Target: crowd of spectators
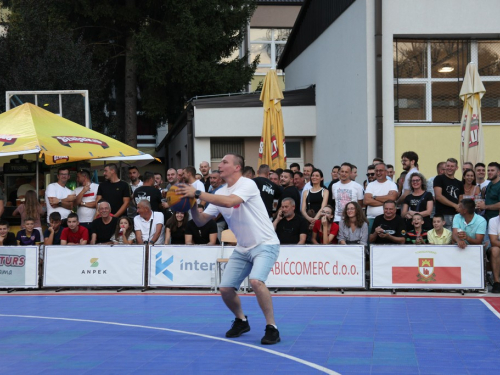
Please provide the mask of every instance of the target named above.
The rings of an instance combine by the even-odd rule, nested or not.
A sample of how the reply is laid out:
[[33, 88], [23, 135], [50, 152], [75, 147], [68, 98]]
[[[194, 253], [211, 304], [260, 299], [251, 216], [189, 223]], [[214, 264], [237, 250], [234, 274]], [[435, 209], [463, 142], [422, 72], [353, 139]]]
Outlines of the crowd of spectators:
[[[468, 245], [484, 245], [493, 270], [493, 292], [500, 293], [500, 166], [497, 162], [472, 164], [464, 162], [461, 181], [455, 177], [459, 168], [458, 161], [452, 157], [436, 165], [437, 175], [426, 179], [419, 169], [417, 152], [409, 151], [401, 155], [402, 173], [397, 178], [394, 167], [377, 158], [368, 166], [365, 180], [358, 184], [358, 167], [348, 162], [332, 166], [330, 183], [326, 186], [323, 172], [307, 162], [301, 170], [299, 163], [292, 163], [288, 169], [271, 170], [267, 165], [260, 165], [257, 172], [250, 166], [245, 167], [243, 175], [256, 183], [281, 244], [360, 244], [366, 246], [370, 244], [433, 244], [437, 245], [454, 244], [465, 251]], [[35, 192], [28, 187], [23, 191], [24, 203], [18, 206], [14, 214], [21, 216], [21, 229], [16, 235], [9, 232], [9, 222], [0, 221], [0, 245], [25, 245], [43, 243], [47, 245], [125, 244], [191, 244], [214, 245], [219, 243], [221, 232], [228, 227], [221, 216], [199, 228], [190, 218], [190, 213], [172, 211], [165, 199], [166, 190], [180, 182], [192, 185], [198, 190], [214, 193], [225, 184], [217, 170], [211, 170], [209, 162], [201, 162], [198, 174], [193, 166], [167, 170], [165, 184], [160, 173], [144, 172], [141, 176], [137, 167], [128, 167], [129, 183], [119, 179], [116, 164], [108, 164], [104, 170], [105, 181], [100, 184], [92, 183], [90, 171], [83, 169], [78, 171], [77, 180], [80, 186], [73, 191], [66, 187], [70, 174], [66, 167], [59, 168], [56, 182], [48, 185], [45, 194], [47, 210], [48, 229], [43, 232], [41, 221], [43, 211]], [[201, 213], [205, 208], [205, 202], [198, 200], [197, 207]]]

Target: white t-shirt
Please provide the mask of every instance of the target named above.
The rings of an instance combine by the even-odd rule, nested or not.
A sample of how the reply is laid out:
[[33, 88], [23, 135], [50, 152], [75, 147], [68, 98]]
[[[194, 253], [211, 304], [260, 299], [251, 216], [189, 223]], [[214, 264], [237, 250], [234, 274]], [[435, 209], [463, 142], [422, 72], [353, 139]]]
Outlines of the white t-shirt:
[[496, 216], [496, 217], [491, 218], [488, 223], [488, 235], [493, 235], [499, 237], [500, 235], [500, 216]]
[[342, 217], [342, 213], [344, 209], [346, 204], [350, 202], [356, 202], [363, 199], [363, 190], [362, 186], [358, 183], [354, 181], [350, 181], [348, 184], [344, 184], [340, 181], [332, 185], [332, 191], [333, 197], [332, 197], [335, 201], [335, 214], [334, 221], [337, 222], [341, 221]]
[[221, 213], [228, 225], [235, 235], [237, 239], [237, 243], [236, 250], [240, 252], [246, 252], [261, 244], [280, 244], [279, 240], [274, 230], [258, 188], [254, 181], [244, 177], [240, 177], [236, 183], [230, 187], [226, 185], [215, 192], [215, 195], [220, 195], [229, 196], [234, 194], [242, 199], [243, 203], [230, 208], [222, 207], [211, 204], [205, 209], [204, 213], [214, 217]]
[[53, 208], [49, 203], [49, 197], [55, 197], [59, 199], [64, 199], [71, 195], [75, 195], [74, 191], [73, 191], [66, 187], [61, 186], [58, 182], [52, 183], [47, 186], [45, 193], [45, 198], [47, 209], [47, 222], [49, 222], [49, 217], [52, 212], [59, 212], [62, 219], [66, 219], [71, 212], [72, 211], [63, 207], [59, 207]]
[[312, 189], [312, 185], [310, 181], [308, 182], [304, 185], [303, 192]]
[[[415, 167], [409, 170], [407, 174], [403, 185], [403, 190], [406, 190], [411, 191], [410, 179], [412, 174], [415, 173], [419, 173], [419, 170]], [[397, 192], [397, 189], [396, 190]]]
[[[399, 192], [397, 186], [394, 182], [387, 180], [385, 182], [381, 183], [376, 180], [370, 183], [369, 183], [366, 189], [365, 194], [369, 193], [373, 196], [383, 196], [389, 194], [390, 190], [391, 191]], [[384, 213], [383, 206], [367, 206], [367, 218], [374, 218]]]
[[[77, 213], [79, 218], [79, 222], [84, 223], [92, 222], [97, 208], [91, 208], [83, 206], [78, 206]], [[82, 202], [93, 202], [96, 200], [98, 187], [99, 185], [95, 183], [90, 183], [90, 189], [84, 194], [82, 198]], [[83, 189], [83, 185], [75, 189], [75, 194], [78, 196]]]
[[143, 186], [143, 181], [139, 180], [139, 182], [135, 185], [131, 183], [130, 182], [130, 186], [132, 194], [133, 194], [136, 189], [142, 186]]
[[[164, 244], [165, 240], [163, 227], [164, 221], [164, 217], [163, 213], [159, 212], [153, 211], [150, 220], [147, 221], [139, 215], [134, 217], [134, 226], [135, 230], [140, 230], [142, 239], [144, 242], [148, 241], [154, 237], [156, 233], [156, 226], [158, 223], [162, 225], [161, 233], [158, 240], [154, 243], [160, 245]], [[153, 221], [152, 226], [150, 223], [152, 219]], [[151, 234], [149, 233], [151, 226]]]
[[491, 180], [486, 180], [484, 181], [479, 185], [480, 187], [481, 192], [483, 189], [489, 185], [490, 181]]
[[[196, 190], [201, 190], [199, 191], [205, 192], [205, 187], [203, 183], [199, 180], [197, 180], [190, 185], [194, 187], [195, 187]], [[202, 199], [197, 199], [197, 204], [200, 204], [201, 200]]]

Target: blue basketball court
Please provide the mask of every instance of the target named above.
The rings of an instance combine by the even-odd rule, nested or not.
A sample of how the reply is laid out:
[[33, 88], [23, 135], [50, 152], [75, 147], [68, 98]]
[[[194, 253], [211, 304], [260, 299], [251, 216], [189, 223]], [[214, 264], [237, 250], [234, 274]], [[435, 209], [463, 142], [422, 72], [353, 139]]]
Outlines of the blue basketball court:
[[18, 295], [0, 295], [0, 374], [299, 374], [498, 374], [500, 370], [500, 314], [486, 300], [495, 305], [498, 298], [443, 298], [396, 296], [278, 296], [274, 298], [276, 318], [283, 342], [270, 346], [259, 345], [264, 332], [265, 322], [254, 295], [242, 296], [243, 307], [249, 318], [251, 331], [236, 339], [226, 339], [224, 334], [230, 327], [232, 316], [217, 295], [162, 295], [158, 294], [136, 295], [96, 294], [66, 295]]

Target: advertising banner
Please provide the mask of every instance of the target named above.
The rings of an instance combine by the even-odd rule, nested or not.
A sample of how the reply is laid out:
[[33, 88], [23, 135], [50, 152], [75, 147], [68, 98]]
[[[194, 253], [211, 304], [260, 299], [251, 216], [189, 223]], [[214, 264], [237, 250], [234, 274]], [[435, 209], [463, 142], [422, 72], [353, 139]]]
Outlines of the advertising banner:
[[112, 246], [100, 245], [88, 246], [45, 246], [45, 254], [43, 287], [81, 286], [140, 287], [144, 286], [145, 256], [145, 245], [116, 245]]
[[[341, 246], [337, 245], [333, 246], [299, 246], [289, 245], [280, 247], [280, 255], [270, 273], [266, 284], [271, 287], [341, 287], [364, 288], [365, 284], [364, 271], [364, 247], [359, 245]], [[150, 248], [149, 281], [148, 286], [165, 286], [169, 287], [178, 286], [211, 287], [215, 276], [216, 261], [221, 255], [221, 247], [205, 246], [154, 246]], [[233, 247], [225, 247], [224, 257], [229, 257], [234, 249]]]
[[7, 246], [5, 247], [0, 247], [0, 288], [38, 288], [38, 246]]
[[281, 246], [279, 257], [270, 273], [266, 284], [270, 287], [300, 287], [365, 288], [365, 280], [364, 246], [360, 245], [309, 245], [307, 246]]
[[[149, 275], [148, 286], [163, 286], [168, 287], [177, 286], [200, 287], [212, 287], [212, 276], [215, 276], [216, 264], [216, 259], [221, 256], [221, 246], [204, 246], [166, 245], [164, 246], [154, 246], [150, 247], [149, 265]], [[224, 257], [229, 257], [235, 247], [224, 246]]]
[[484, 289], [484, 272], [483, 249], [482, 245], [469, 245], [464, 250], [455, 245], [377, 245], [370, 248], [371, 288], [406, 289], [414, 288], [421, 289]]

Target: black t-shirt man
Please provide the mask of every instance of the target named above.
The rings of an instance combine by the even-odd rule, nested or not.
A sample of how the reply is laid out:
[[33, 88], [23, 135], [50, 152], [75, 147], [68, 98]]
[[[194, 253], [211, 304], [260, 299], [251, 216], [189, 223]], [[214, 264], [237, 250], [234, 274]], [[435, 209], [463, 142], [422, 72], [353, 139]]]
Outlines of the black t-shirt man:
[[208, 244], [210, 241], [210, 234], [218, 234], [217, 227], [217, 223], [213, 220], [209, 220], [205, 225], [201, 227], [197, 227], [193, 220], [189, 220], [185, 232], [186, 235], [192, 235], [192, 240], [194, 244]]
[[118, 221], [117, 217], [112, 217], [110, 223], [106, 224], [103, 222], [102, 218], [98, 218], [93, 221], [91, 225], [91, 235], [95, 233], [97, 237], [96, 238], [96, 244], [109, 242], [111, 238], [115, 232]]
[[[442, 193], [443, 197], [454, 203], [458, 204], [459, 196], [464, 194], [464, 188], [462, 182], [455, 178], [451, 179], [444, 175], [435, 176], [433, 183], [433, 187], [439, 187], [442, 189]], [[455, 208], [443, 204], [436, 199], [436, 214], [450, 215], [454, 215], [457, 213]]]
[[107, 181], [100, 183], [98, 188], [97, 195], [99, 195], [106, 201], [110, 203], [111, 209], [111, 213], [114, 214], [118, 211], [123, 204], [123, 198], [128, 198], [131, 196], [131, 192], [129, 184], [121, 180], [115, 183]]
[[285, 218], [281, 219], [276, 227], [276, 233], [280, 241], [280, 244], [298, 244], [300, 240], [300, 234], [308, 234], [309, 224], [302, 216], [295, 215], [290, 221]]
[[161, 202], [162, 196], [160, 190], [154, 187], [150, 186], [141, 186], [134, 191], [133, 196], [134, 201], [136, 206], [142, 200], [147, 200], [150, 202], [152, 211], [156, 211], [157, 212], [162, 210]]
[[[405, 221], [402, 217], [397, 215], [391, 220], [386, 220], [383, 214], [378, 216], [374, 220], [371, 232], [371, 234], [375, 233], [375, 229], [380, 226], [383, 229], [389, 231], [394, 231], [394, 233], [389, 233], [395, 237], [405, 237], [406, 233], [406, 225]], [[382, 238], [377, 236], [374, 243], [381, 244], [395, 244], [387, 238]]]
[[282, 188], [269, 180], [269, 179], [262, 177], [257, 177], [252, 180], [256, 183], [262, 199], [266, 207], [269, 217], [272, 217], [273, 212], [277, 210], [279, 198], [281, 197], [282, 193]]

